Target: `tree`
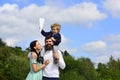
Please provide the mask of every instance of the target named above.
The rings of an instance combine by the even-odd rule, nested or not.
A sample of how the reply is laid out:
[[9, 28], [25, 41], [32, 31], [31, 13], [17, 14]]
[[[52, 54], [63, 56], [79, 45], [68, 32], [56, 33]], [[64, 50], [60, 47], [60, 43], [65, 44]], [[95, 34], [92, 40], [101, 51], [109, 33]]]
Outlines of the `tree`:
[[97, 73], [98, 71], [100, 80], [111, 80], [111, 76], [110, 75], [111, 73], [109, 69], [106, 64], [99, 63], [98, 66]]
[[108, 67], [111, 73], [110, 72], [111, 78], [113, 80], [120, 80], [119, 78], [120, 74], [120, 64], [119, 60], [120, 59], [116, 60], [111, 56], [108, 63], [107, 64]]
[[99, 74], [99, 76], [100, 80], [120, 80], [119, 75], [120, 77], [120, 63], [119, 59], [117, 60], [115, 60], [112, 56], [109, 58], [109, 62], [106, 64], [99, 63], [98, 66], [97, 71]]
[[89, 58], [87, 58], [81, 57], [83, 58], [80, 58], [77, 60], [79, 64], [77, 64], [77, 68], [79, 69], [78, 72], [79, 70], [79, 74], [84, 76], [86, 80], [100, 80], [98, 78], [98, 74], [96, 70], [95, 69], [93, 64]]
[[0, 39], [0, 46], [6, 46], [6, 43], [2, 41], [1, 37]]
[[[0, 80], [25, 80], [27, 73], [28, 75], [29, 67], [29, 61], [27, 57], [27, 56], [24, 51], [23, 51], [19, 48], [17, 48], [17, 52], [16, 53], [16, 48], [5, 46], [1, 47], [0, 48]], [[22, 54], [20, 55], [16, 54], [18, 53]]]

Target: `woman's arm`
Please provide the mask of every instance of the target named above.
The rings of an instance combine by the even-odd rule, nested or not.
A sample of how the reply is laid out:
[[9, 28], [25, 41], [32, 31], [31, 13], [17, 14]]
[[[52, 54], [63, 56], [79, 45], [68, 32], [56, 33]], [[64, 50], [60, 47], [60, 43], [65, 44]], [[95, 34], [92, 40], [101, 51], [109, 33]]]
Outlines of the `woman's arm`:
[[38, 66], [34, 63], [33, 62], [32, 67], [34, 72], [37, 72], [42, 69], [47, 65], [45, 64], [43, 64], [37, 67]]
[[[34, 72], [37, 72], [45, 67], [49, 64], [49, 60], [46, 60], [45, 63], [39, 66], [38, 67], [36, 63], [32, 63], [32, 67]], [[37, 57], [36, 53], [34, 53], [33, 51], [32, 55], [32, 59], [35, 59], [36, 61]]]

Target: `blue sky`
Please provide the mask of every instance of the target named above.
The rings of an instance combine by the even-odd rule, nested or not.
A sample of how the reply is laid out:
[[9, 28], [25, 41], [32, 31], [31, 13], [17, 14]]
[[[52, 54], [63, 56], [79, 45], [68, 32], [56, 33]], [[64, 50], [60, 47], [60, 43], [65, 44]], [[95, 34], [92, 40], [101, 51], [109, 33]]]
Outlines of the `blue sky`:
[[0, 38], [1, 38], [10, 46], [19, 46], [25, 49], [29, 46], [29, 43], [33, 40], [37, 39], [40, 40], [41, 44], [44, 45], [44, 38], [40, 33], [38, 29], [39, 23], [39, 18], [44, 16], [45, 20], [44, 29], [47, 31], [51, 30], [50, 29], [50, 25], [55, 22], [56, 22], [60, 23], [62, 27], [61, 30], [62, 38], [62, 42], [60, 45], [60, 49], [63, 50], [67, 50], [74, 58], [86, 57], [90, 58], [94, 63], [103, 62], [101, 63], [106, 63], [111, 55], [116, 59], [120, 58], [120, 26], [120, 4], [119, 6], [120, 0], [3, 0], [1, 1], [0, 2]]

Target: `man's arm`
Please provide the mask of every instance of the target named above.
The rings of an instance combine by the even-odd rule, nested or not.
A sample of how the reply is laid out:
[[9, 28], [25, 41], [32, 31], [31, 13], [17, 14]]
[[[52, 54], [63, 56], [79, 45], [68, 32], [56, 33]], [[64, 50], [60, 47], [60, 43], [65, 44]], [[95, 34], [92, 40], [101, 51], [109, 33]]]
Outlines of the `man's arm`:
[[59, 57], [58, 66], [62, 69], [64, 69], [66, 65], [64, 60], [63, 57], [62, 53], [58, 50]]

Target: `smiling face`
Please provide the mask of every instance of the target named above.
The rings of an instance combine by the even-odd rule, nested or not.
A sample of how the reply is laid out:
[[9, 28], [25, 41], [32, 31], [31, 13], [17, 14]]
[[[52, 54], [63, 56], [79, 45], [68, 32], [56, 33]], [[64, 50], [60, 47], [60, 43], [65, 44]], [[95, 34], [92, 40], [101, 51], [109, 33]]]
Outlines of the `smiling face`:
[[60, 32], [61, 25], [57, 23], [55, 23], [51, 25], [51, 29], [54, 35], [55, 34]]
[[58, 30], [56, 26], [52, 28], [53, 35], [54, 34], [58, 33]]
[[42, 48], [42, 47], [39, 41], [37, 41], [36, 44], [35, 48], [37, 52], [38, 51]]
[[35, 40], [31, 42], [30, 45], [30, 51], [33, 52], [37, 51], [38, 53], [42, 48], [42, 47], [39, 41], [37, 40]]
[[46, 50], [52, 50], [53, 48], [53, 44], [54, 44], [51, 38], [47, 39], [45, 39], [45, 46]]

